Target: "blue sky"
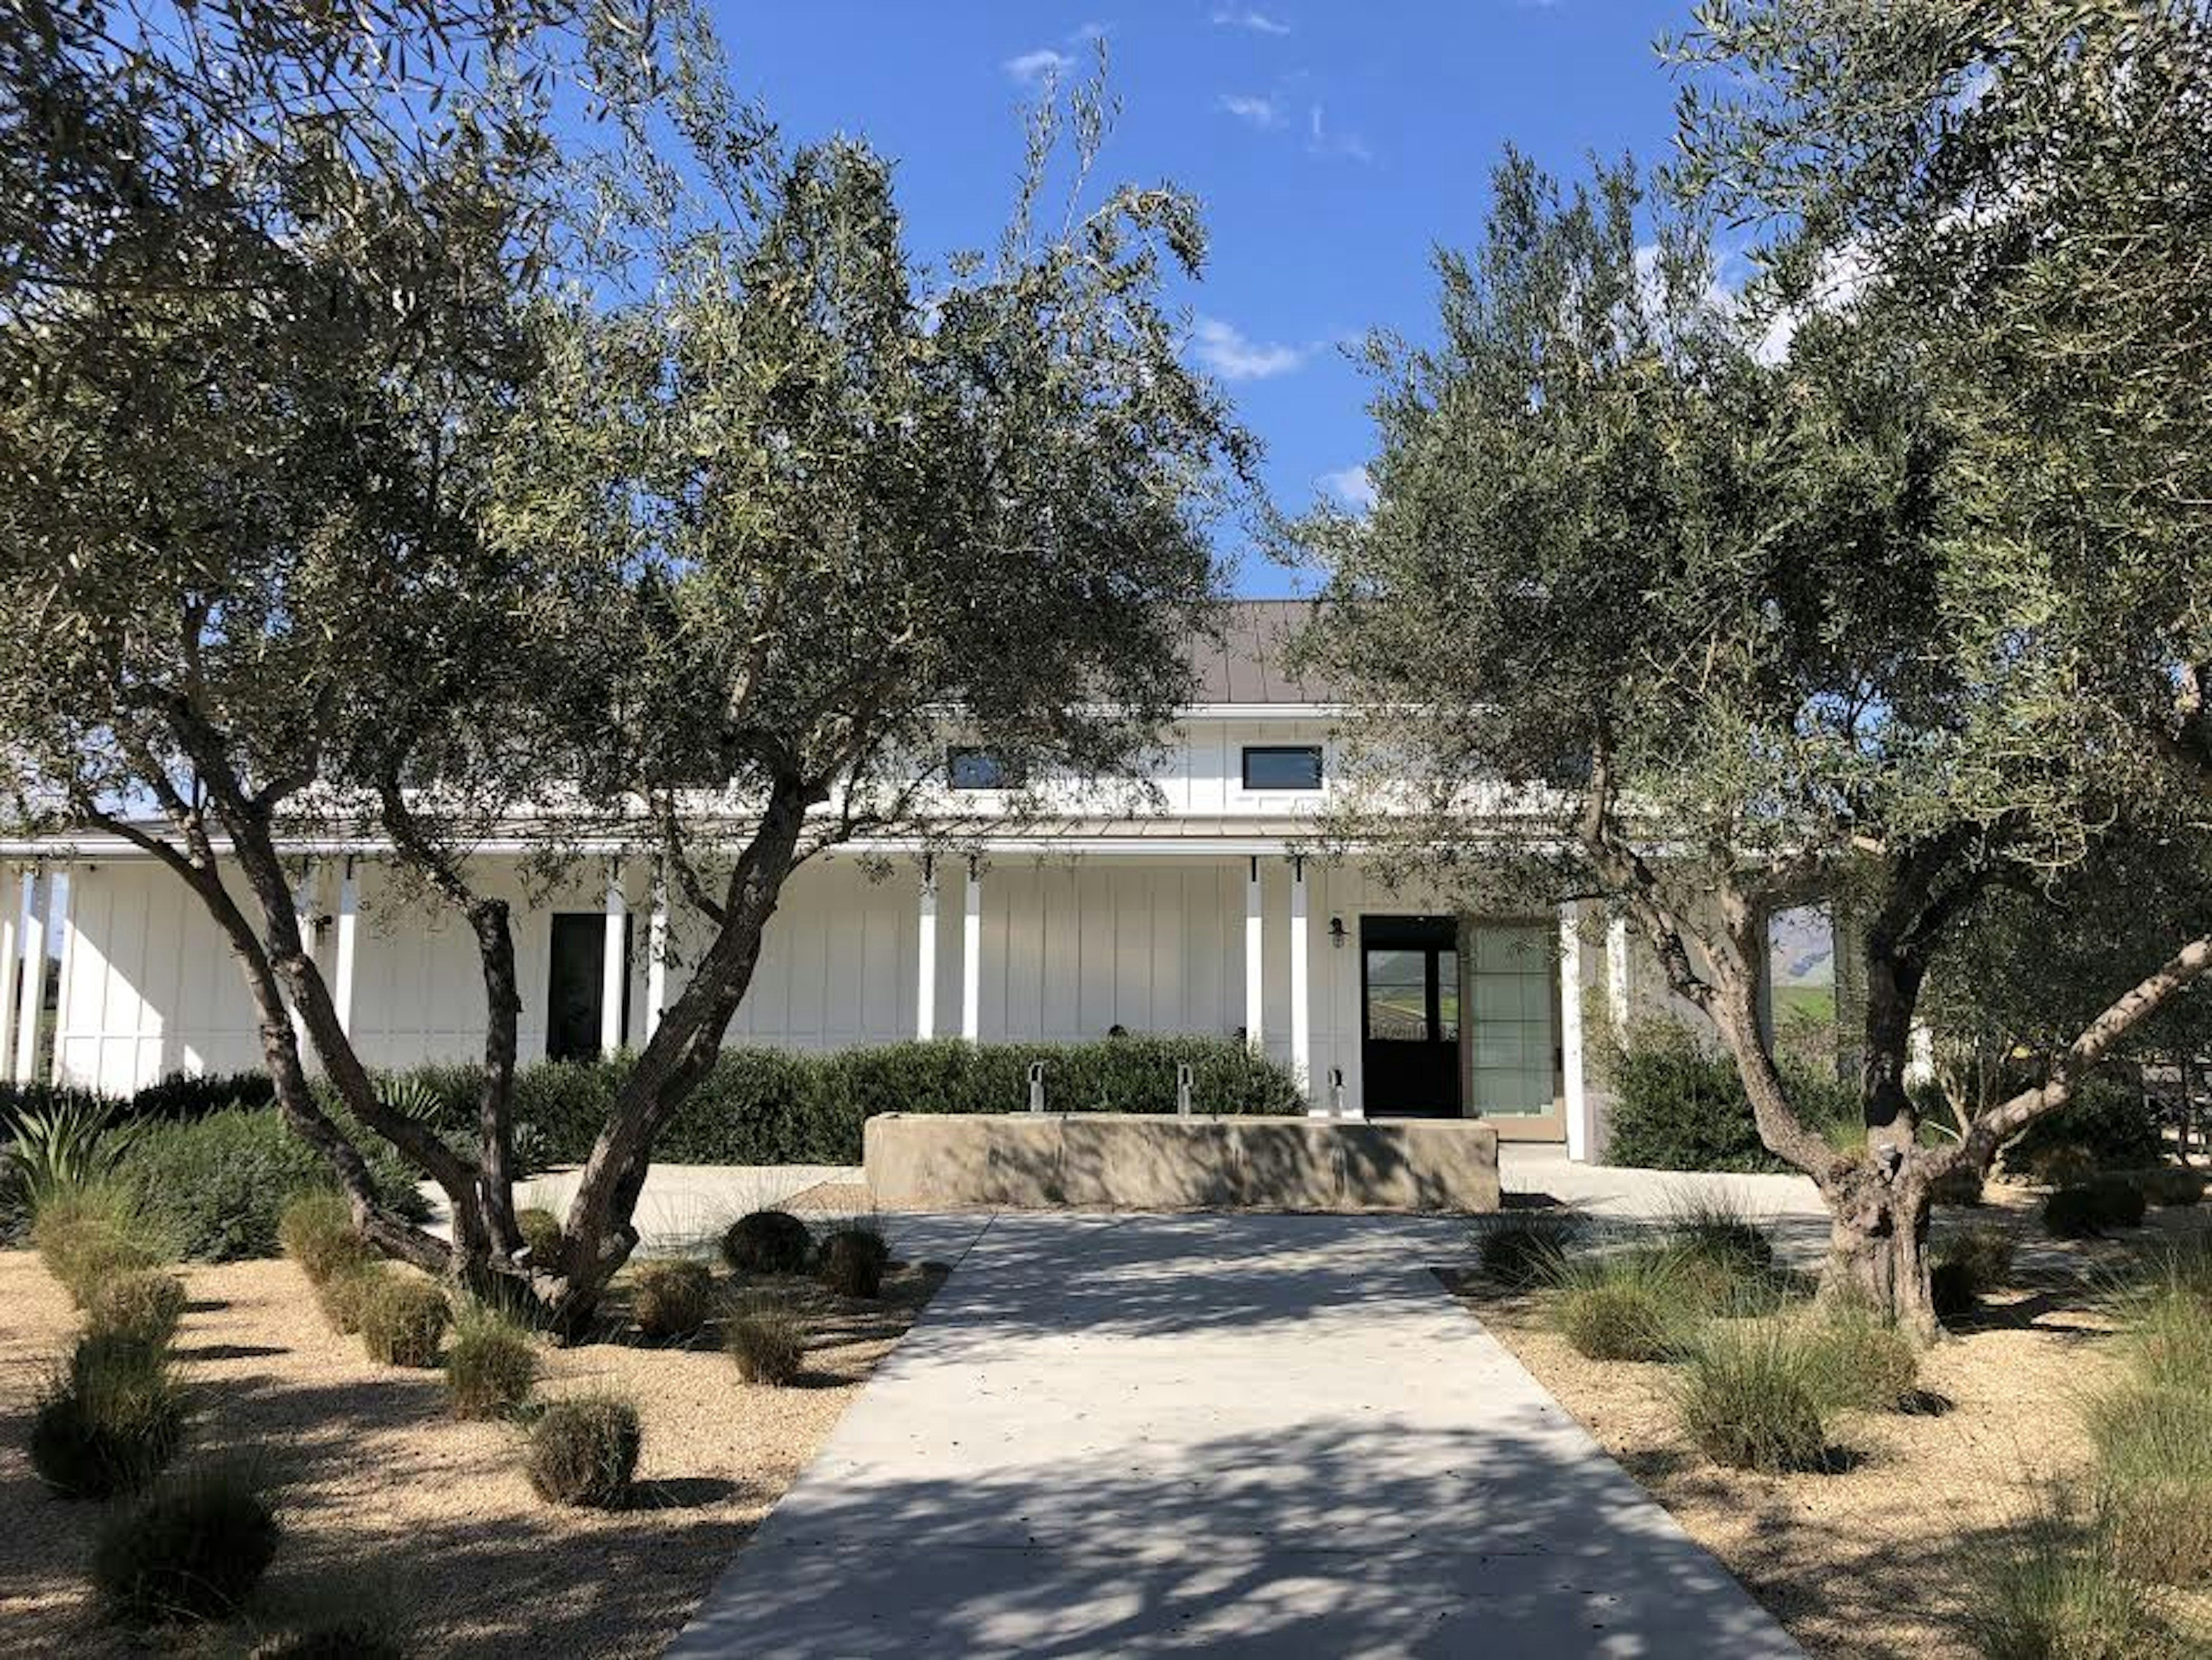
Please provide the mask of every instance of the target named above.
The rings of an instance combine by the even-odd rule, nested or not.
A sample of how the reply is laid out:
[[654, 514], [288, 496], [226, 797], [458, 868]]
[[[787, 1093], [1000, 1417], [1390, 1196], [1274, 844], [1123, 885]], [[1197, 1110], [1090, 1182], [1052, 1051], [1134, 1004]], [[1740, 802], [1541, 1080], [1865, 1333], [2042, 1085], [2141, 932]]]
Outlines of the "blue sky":
[[[1106, 179], [1172, 180], [1201, 198], [1212, 241], [1206, 281], [1180, 296], [1194, 317], [1193, 357], [1219, 377], [1267, 448], [1267, 483], [1278, 504], [1296, 509], [1321, 491], [1352, 489], [1372, 445], [1363, 377], [1343, 347], [1374, 325], [1425, 337], [1433, 307], [1429, 252], [1437, 243], [1470, 246], [1480, 234], [1489, 169], [1510, 138], [1555, 173], [1578, 170], [1590, 151], [1661, 158], [1670, 137], [1673, 86], [1651, 44], [1687, 9], [1622, 0], [1426, 0], [1423, 3], [1218, 4], [1216, 0], [1119, 0], [1119, 3], [1015, 3], [1013, 0], [790, 0], [744, 5], [721, 0], [719, 21], [739, 88], [762, 98], [790, 140], [857, 134], [895, 159], [913, 246], [924, 257], [990, 241], [1009, 204], [1022, 154], [1018, 104], [1057, 60], [1080, 72], [1091, 34], [1103, 31], [1123, 114], [1101, 165]], [[1300, 579], [1252, 552], [1233, 528], [1223, 543], [1247, 594], [1292, 593]]]

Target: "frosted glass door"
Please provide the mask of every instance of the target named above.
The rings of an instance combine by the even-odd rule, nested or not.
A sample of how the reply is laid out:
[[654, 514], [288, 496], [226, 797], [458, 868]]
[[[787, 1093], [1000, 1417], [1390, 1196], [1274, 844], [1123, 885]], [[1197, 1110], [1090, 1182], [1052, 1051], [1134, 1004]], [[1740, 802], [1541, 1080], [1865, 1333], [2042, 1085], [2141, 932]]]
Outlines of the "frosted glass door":
[[1478, 925], [1474, 929], [1467, 994], [1470, 1013], [1472, 1110], [1486, 1116], [1534, 1116], [1552, 1112], [1555, 1103], [1555, 1043], [1552, 988], [1554, 966], [1545, 927]]

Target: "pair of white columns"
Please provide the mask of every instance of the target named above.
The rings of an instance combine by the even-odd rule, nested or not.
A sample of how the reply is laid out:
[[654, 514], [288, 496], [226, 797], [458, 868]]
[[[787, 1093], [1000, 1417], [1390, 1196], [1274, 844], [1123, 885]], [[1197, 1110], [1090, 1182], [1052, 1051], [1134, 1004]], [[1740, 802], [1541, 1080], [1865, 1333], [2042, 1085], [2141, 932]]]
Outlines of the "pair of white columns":
[[[933, 860], [925, 864], [918, 911], [916, 1031], [918, 1038], [927, 1041], [935, 1037], [938, 949], [939, 890]], [[976, 860], [967, 860], [962, 927], [961, 1037], [970, 1043], [978, 1041], [980, 1031], [981, 873]]]
[[[603, 1054], [613, 1055], [628, 1043], [623, 999], [629, 972], [629, 903], [621, 866], [611, 863], [605, 891], [602, 982], [600, 1049]], [[667, 885], [665, 872], [656, 865], [650, 889], [647, 935], [646, 1000], [643, 1038], [649, 1043], [658, 1029], [666, 1003], [668, 947], [670, 927]]]
[[[1586, 1040], [1584, 999], [1591, 970], [1585, 939], [1587, 906], [1573, 900], [1560, 907], [1560, 1024], [1567, 1153], [1572, 1162], [1589, 1162], [1601, 1153], [1600, 1100], [1589, 1088], [1585, 1061]], [[1624, 917], [1608, 918], [1604, 936], [1602, 962], [1595, 966], [1602, 977], [1607, 1018], [1616, 1041], [1625, 1037], [1631, 1016], [1628, 923]]]
[[[1292, 857], [1288, 929], [1290, 1043], [1291, 1069], [1302, 1089], [1311, 1094], [1311, 1024], [1310, 898], [1304, 859]], [[1264, 1055], [1265, 925], [1261, 861], [1255, 855], [1248, 861], [1245, 919], [1246, 1043], [1254, 1055]]]
[[0, 1065], [17, 1085], [33, 1083], [42, 1012], [47, 938], [50, 930], [56, 878], [50, 873], [36, 869], [23, 871], [14, 902], [0, 921]]

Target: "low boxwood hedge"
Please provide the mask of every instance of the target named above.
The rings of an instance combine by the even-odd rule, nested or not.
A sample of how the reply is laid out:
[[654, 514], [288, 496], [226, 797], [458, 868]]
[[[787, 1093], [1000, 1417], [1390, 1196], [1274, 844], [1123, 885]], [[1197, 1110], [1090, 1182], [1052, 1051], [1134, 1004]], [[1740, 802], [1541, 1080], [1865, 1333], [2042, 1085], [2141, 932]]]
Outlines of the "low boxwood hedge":
[[[1783, 1171], [1790, 1169], [1763, 1146], [1736, 1065], [1727, 1053], [1703, 1045], [1690, 1030], [1673, 1021], [1654, 1020], [1638, 1025], [1607, 1062], [1613, 1098], [1607, 1120], [1606, 1161], [1614, 1165], [1680, 1171]], [[1856, 1088], [1831, 1073], [1786, 1059], [1781, 1066], [1801, 1116], [1817, 1130], [1859, 1118]]]

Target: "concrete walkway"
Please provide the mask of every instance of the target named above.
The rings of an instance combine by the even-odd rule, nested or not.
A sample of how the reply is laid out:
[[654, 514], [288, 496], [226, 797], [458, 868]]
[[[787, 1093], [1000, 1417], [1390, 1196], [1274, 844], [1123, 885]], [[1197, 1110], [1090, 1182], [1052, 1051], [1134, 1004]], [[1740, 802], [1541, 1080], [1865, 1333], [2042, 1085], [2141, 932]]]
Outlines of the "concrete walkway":
[[[1466, 1250], [1465, 1225], [1425, 1219], [1029, 1216], [968, 1221], [981, 1231], [947, 1284], [669, 1651], [676, 1657], [1053, 1656], [1206, 1652], [1252, 1656], [1765, 1657], [1799, 1652], [1779, 1627], [1595, 1445], [1427, 1272]], [[950, 1243], [949, 1219], [913, 1219], [934, 1253]]]

